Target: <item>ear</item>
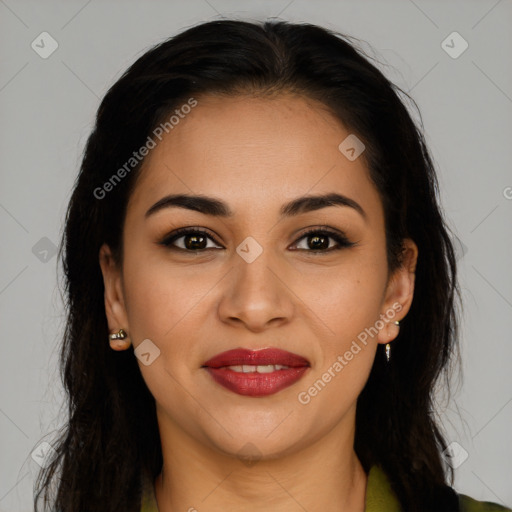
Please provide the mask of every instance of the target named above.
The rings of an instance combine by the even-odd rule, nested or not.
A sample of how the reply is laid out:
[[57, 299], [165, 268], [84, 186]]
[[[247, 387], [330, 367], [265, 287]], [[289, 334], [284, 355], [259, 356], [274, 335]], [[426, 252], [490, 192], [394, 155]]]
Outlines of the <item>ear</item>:
[[[403, 240], [402, 264], [393, 274], [390, 278], [386, 290], [385, 299], [383, 305], [382, 316], [389, 318], [388, 325], [379, 331], [378, 338], [378, 343], [389, 343], [398, 333], [398, 329], [393, 322], [402, 320], [407, 314], [412, 303], [414, 293], [415, 275], [418, 253], [418, 249], [415, 243], [410, 239]], [[394, 315], [390, 314], [395, 311]]]
[[121, 272], [114, 259], [110, 248], [107, 244], [103, 244], [100, 249], [99, 254], [99, 261], [103, 277], [105, 291], [104, 295], [105, 305], [105, 310], [108, 322], [109, 332], [115, 332], [122, 328], [130, 334], [124, 299], [122, 285]]

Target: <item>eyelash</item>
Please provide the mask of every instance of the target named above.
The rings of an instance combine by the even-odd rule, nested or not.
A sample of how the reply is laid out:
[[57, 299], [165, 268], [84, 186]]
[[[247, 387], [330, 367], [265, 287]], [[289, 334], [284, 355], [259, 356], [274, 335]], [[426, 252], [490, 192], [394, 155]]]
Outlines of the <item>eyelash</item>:
[[[316, 254], [321, 253], [328, 253], [357, 245], [356, 243], [352, 242], [345, 236], [337, 232], [324, 228], [310, 228], [299, 237], [294, 245], [299, 241], [313, 234], [330, 237], [339, 245], [336, 247], [323, 250], [318, 250], [298, 249], [298, 250]], [[160, 244], [170, 249], [175, 250], [192, 253], [196, 253], [203, 252], [212, 248], [192, 250], [180, 248], [172, 245], [176, 240], [190, 234], [199, 234], [204, 235], [218, 245], [221, 245], [206, 231], [196, 228], [181, 228], [166, 236], [160, 243]]]

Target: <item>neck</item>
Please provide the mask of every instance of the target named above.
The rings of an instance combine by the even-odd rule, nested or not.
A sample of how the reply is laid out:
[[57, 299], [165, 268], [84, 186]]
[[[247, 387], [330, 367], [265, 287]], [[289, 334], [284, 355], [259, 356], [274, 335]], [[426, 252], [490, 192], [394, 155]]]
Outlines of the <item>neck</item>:
[[326, 437], [293, 454], [277, 458], [262, 458], [251, 462], [210, 449], [188, 436], [180, 437], [180, 442], [171, 444], [165, 441], [174, 438], [168, 435], [162, 435], [162, 444], [164, 464], [161, 472], [155, 482], [155, 493], [159, 512], [168, 512], [206, 510], [210, 512], [227, 512], [243, 510], [261, 512], [271, 509], [283, 512], [309, 510], [364, 512], [367, 476], [353, 449], [353, 434], [340, 439], [340, 433], [334, 429]]

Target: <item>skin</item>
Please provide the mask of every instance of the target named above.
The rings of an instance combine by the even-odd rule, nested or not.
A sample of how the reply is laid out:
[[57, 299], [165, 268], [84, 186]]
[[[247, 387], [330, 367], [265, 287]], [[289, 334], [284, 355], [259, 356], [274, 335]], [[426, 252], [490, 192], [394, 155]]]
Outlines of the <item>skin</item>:
[[[367, 477], [353, 449], [356, 401], [368, 378], [378, 344], [393, 341], [399, 328], [389, 321], [317, 395], [305, 406], [296, 396], [310, 387], [349, 348], [358, 335], [398, 303], [401, 310], [392, 320], [403, 320], [413, 299], [417, 246], [410, 240], [404, 240], [404, 264], [394, 275], [388, 276], [382, 203], [362, 157], [350, 162], [337, 147], [351, 133], [319, 103], [286, 93], [272, 98], [206, 96], [198, 98], [198, 105], [150, 152], [128, 205], [124, 228], [124, 268], [117, 266], [106, 244], [100, 250], [100, 263], [104, 278], [106, 312], [111, 333], [123, 327], [135, 349], [147, 337], [160, 349], [160, 355], [147, 367], [137, 359], [145, 382], [156, 400], [164, 466], [154, 485], [160, 512], [200, 510], [364, 511]], [[236, 394], [215, 383], [201, 365], [215, 354], [238, 347], [251, 348], [277, 347], [304, 356], [312, 365], [301, 380], [273, 395], [255, 398]], [[145, 212], [161, 198], [170, 193], [204, 194], [224, 200], [236, 214], [231, 218], [217, 218], [181, 208], [164, 208], [146, 219]], [[297, 197], [330, 192], [343, 194], [358, 202], [366, 213], [366, 221], [354, 208], [334, 206], [279, 220], [280, 205]], [[202, 253], [180, 252], [158, 244], [169, 232], [191, 226], [209, 230], [213, 238]], [[314, 254], [315, 246], [302, 236], [306, 228], [321, 226], [344, 232], [356, 246]], [[264, 249], [261, 255], [248, 264], [235, 250], [250, 235]], [[256, 457], [250, 465], [239, 454]], [[187, 238], [181, 238], [174, 245], [183, 248]], [[329, 238], [329, 247], [338, 245]]]

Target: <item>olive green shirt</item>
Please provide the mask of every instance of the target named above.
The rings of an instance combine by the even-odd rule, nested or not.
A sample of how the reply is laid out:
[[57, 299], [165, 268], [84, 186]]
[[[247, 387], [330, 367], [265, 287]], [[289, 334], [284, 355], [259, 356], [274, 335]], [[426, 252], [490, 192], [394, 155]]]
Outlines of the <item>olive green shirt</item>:
[[[375, 465], [370, 469], [367, 482], [365, 512], [403, 512], [397, 499], [390, 486], [387, 476], [380, 467]], [[466, 495], [459, 494], [460, 500], [460, 512], [512, 512], [512, 510], [498, 504], [489, 502], [478, 501]], [[143, 502], [141, 512], [158, 512], [156, 501], [154, 494], [154, 490], [151, 485], [147, 490], [143, 498]]]

